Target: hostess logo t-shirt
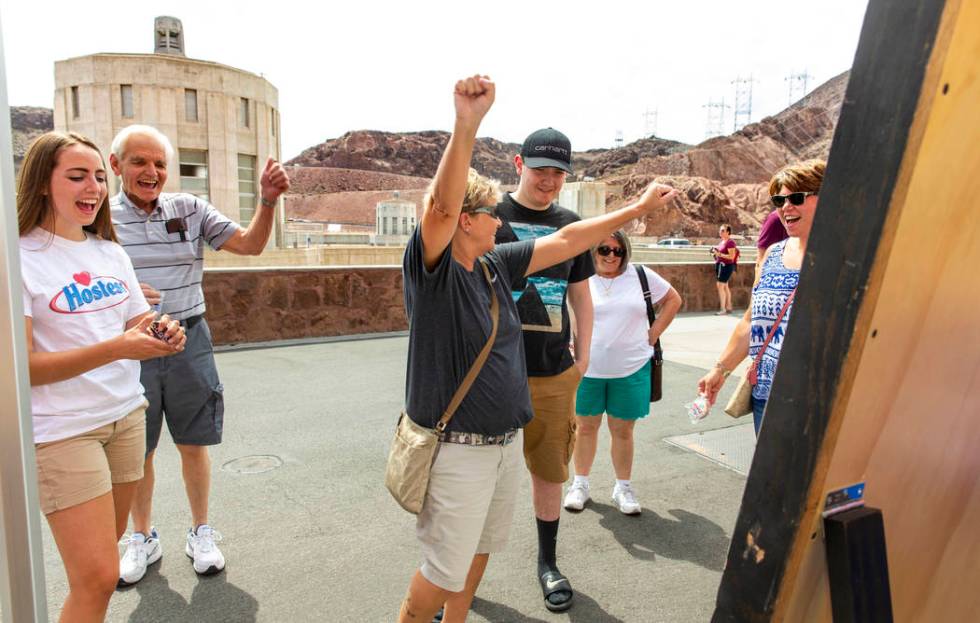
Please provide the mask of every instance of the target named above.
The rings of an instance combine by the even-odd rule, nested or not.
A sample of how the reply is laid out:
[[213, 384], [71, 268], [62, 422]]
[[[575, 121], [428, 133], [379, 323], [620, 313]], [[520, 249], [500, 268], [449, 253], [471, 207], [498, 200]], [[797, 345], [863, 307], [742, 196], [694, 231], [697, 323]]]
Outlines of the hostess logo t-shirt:
[[[149, 311], [128, 256], [118, 244], [87, 234], [86, 241], [71, 241], [37, 228], [20, 239], [24, 312], [32, 321], [33, 348], [35, 352], [60, 352], [97, 344], [122, 335], [128, 321]], [[143, 404], [143, 389], [139, 382], [140, 364], [134, 360], [117, 360], [67, 380], [44, 385], [31, 385], [34, 443], [54, 441], [83, 433], [120, 419]]]

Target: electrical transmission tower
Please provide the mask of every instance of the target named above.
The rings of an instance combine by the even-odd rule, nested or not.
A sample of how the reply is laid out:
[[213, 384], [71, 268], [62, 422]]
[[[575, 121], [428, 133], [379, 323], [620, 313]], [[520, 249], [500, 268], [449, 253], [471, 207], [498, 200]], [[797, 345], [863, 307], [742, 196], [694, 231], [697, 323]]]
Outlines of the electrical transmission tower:
[[747, 78], [737, 77], [732, 83], [735, 87], [734, 122], [733, 128], [735, 132], [751, 122], [752, 110], [752, 95], [753, 79], [751, 75]]
[[807, 86], [808, 80], [814, 78], [805, 70], [801, 73], [792, 73], [784, 79], [788, 84], [788, 104], [791, 105], [807, 94]]
[[657, 128], [658, 114], [658, 109], [651, 110], [649, 108], [643, 113], [644, 123], [644, 136], [648, 138], [656, 135]]
[[705, 138], [709, 138], [722, 135], [724, 126], [725, 111], [728, 107], [725, 102], [723, 97], [719, 103], [711, 100], [702, 107], [707, 108], [707, 120]]

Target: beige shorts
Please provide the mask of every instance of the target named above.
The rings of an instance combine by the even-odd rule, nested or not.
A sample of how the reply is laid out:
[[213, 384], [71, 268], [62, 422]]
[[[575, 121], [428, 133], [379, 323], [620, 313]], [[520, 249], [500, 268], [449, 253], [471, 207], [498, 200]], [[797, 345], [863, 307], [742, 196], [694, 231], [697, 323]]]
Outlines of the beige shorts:
[[145, 453], [145, 404], [119, 420], [82, 434], [61, 440], [36, 444], [35, 448], [40, 505], [44, 515], [76, 506], [110, 492], [113, 484], [138, 481], [142, 478]]
[[417, 519], [417, 535], [422, 545], [422, 563], [420, 571], [427, 580], [449, 592], [463, 591], [474, 554], [499, 552], [504, 549], [509, 539], [514, 508], [522, 472], [520, 453], [522, 435], [519, 431], [513, 442], [507, 445], [472, 446], [441, 442], [431, 471], [429, 486], [422, 509]]
[[573, 365], [562, 373], [548, 377], [529, 377], [528, 381], [533, 411], [533, 420], [525, 427], [524, 448], [525, 461], [530, 472], [543, 480], [554, 483], [564, 483], [568, 478], [568, 469], [575, 443], [575, 398], [581, 375], [577, 366]]

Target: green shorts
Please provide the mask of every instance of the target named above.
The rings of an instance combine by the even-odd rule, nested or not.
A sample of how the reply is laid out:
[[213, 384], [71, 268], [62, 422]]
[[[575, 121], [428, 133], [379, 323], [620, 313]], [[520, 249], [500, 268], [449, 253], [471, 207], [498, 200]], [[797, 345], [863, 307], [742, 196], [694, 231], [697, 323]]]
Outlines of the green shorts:
[[648, 416], [650, 405], [650, 383], [651, 365], [648, 360], [639, 370], [629, 376], [620, 378], [600, 378], [584, 377], [578, 387], [576, 401], [576, 414], [582, 416], [597, 416], [605, 413], [612, 417], [625, 420], [635, 420]]

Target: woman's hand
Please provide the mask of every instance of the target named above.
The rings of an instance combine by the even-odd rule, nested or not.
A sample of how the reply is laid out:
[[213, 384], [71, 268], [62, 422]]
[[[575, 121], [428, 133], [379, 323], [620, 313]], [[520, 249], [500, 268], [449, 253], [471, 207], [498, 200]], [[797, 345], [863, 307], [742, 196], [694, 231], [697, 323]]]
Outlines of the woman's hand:
[[157, 321], [158, 332], [162, 337], [156, 337], [151, 330], [151, 326], [154, 322], [154, 314], [146, 314], [134, 325], [128, 329], [118, 338], [119, 359], [145, 360], [174, 354], [183, 350], [186, 339], [182, 328], [177, 320], [172, 320], [166, 316]]
[[719, 393], [725, 382], [726, 376], [719, 367], [714, 367], [698, 381], [698, 393], [706, 395], [709, 405], [713, 405], [715, 402]]
[[478, 125], [489, 110], [495, 100], [495, 85], [486, 75], [477, 75], [457, 81], [454, 91], [454, 101], [457, 120], [470, 125]]
[[637, 203], [641, 205], [645, 210], [648, 213], [666, 206], [678, 196], [678, 191], [666, 185], [655, 182], [652, 182], [643, 193]]

